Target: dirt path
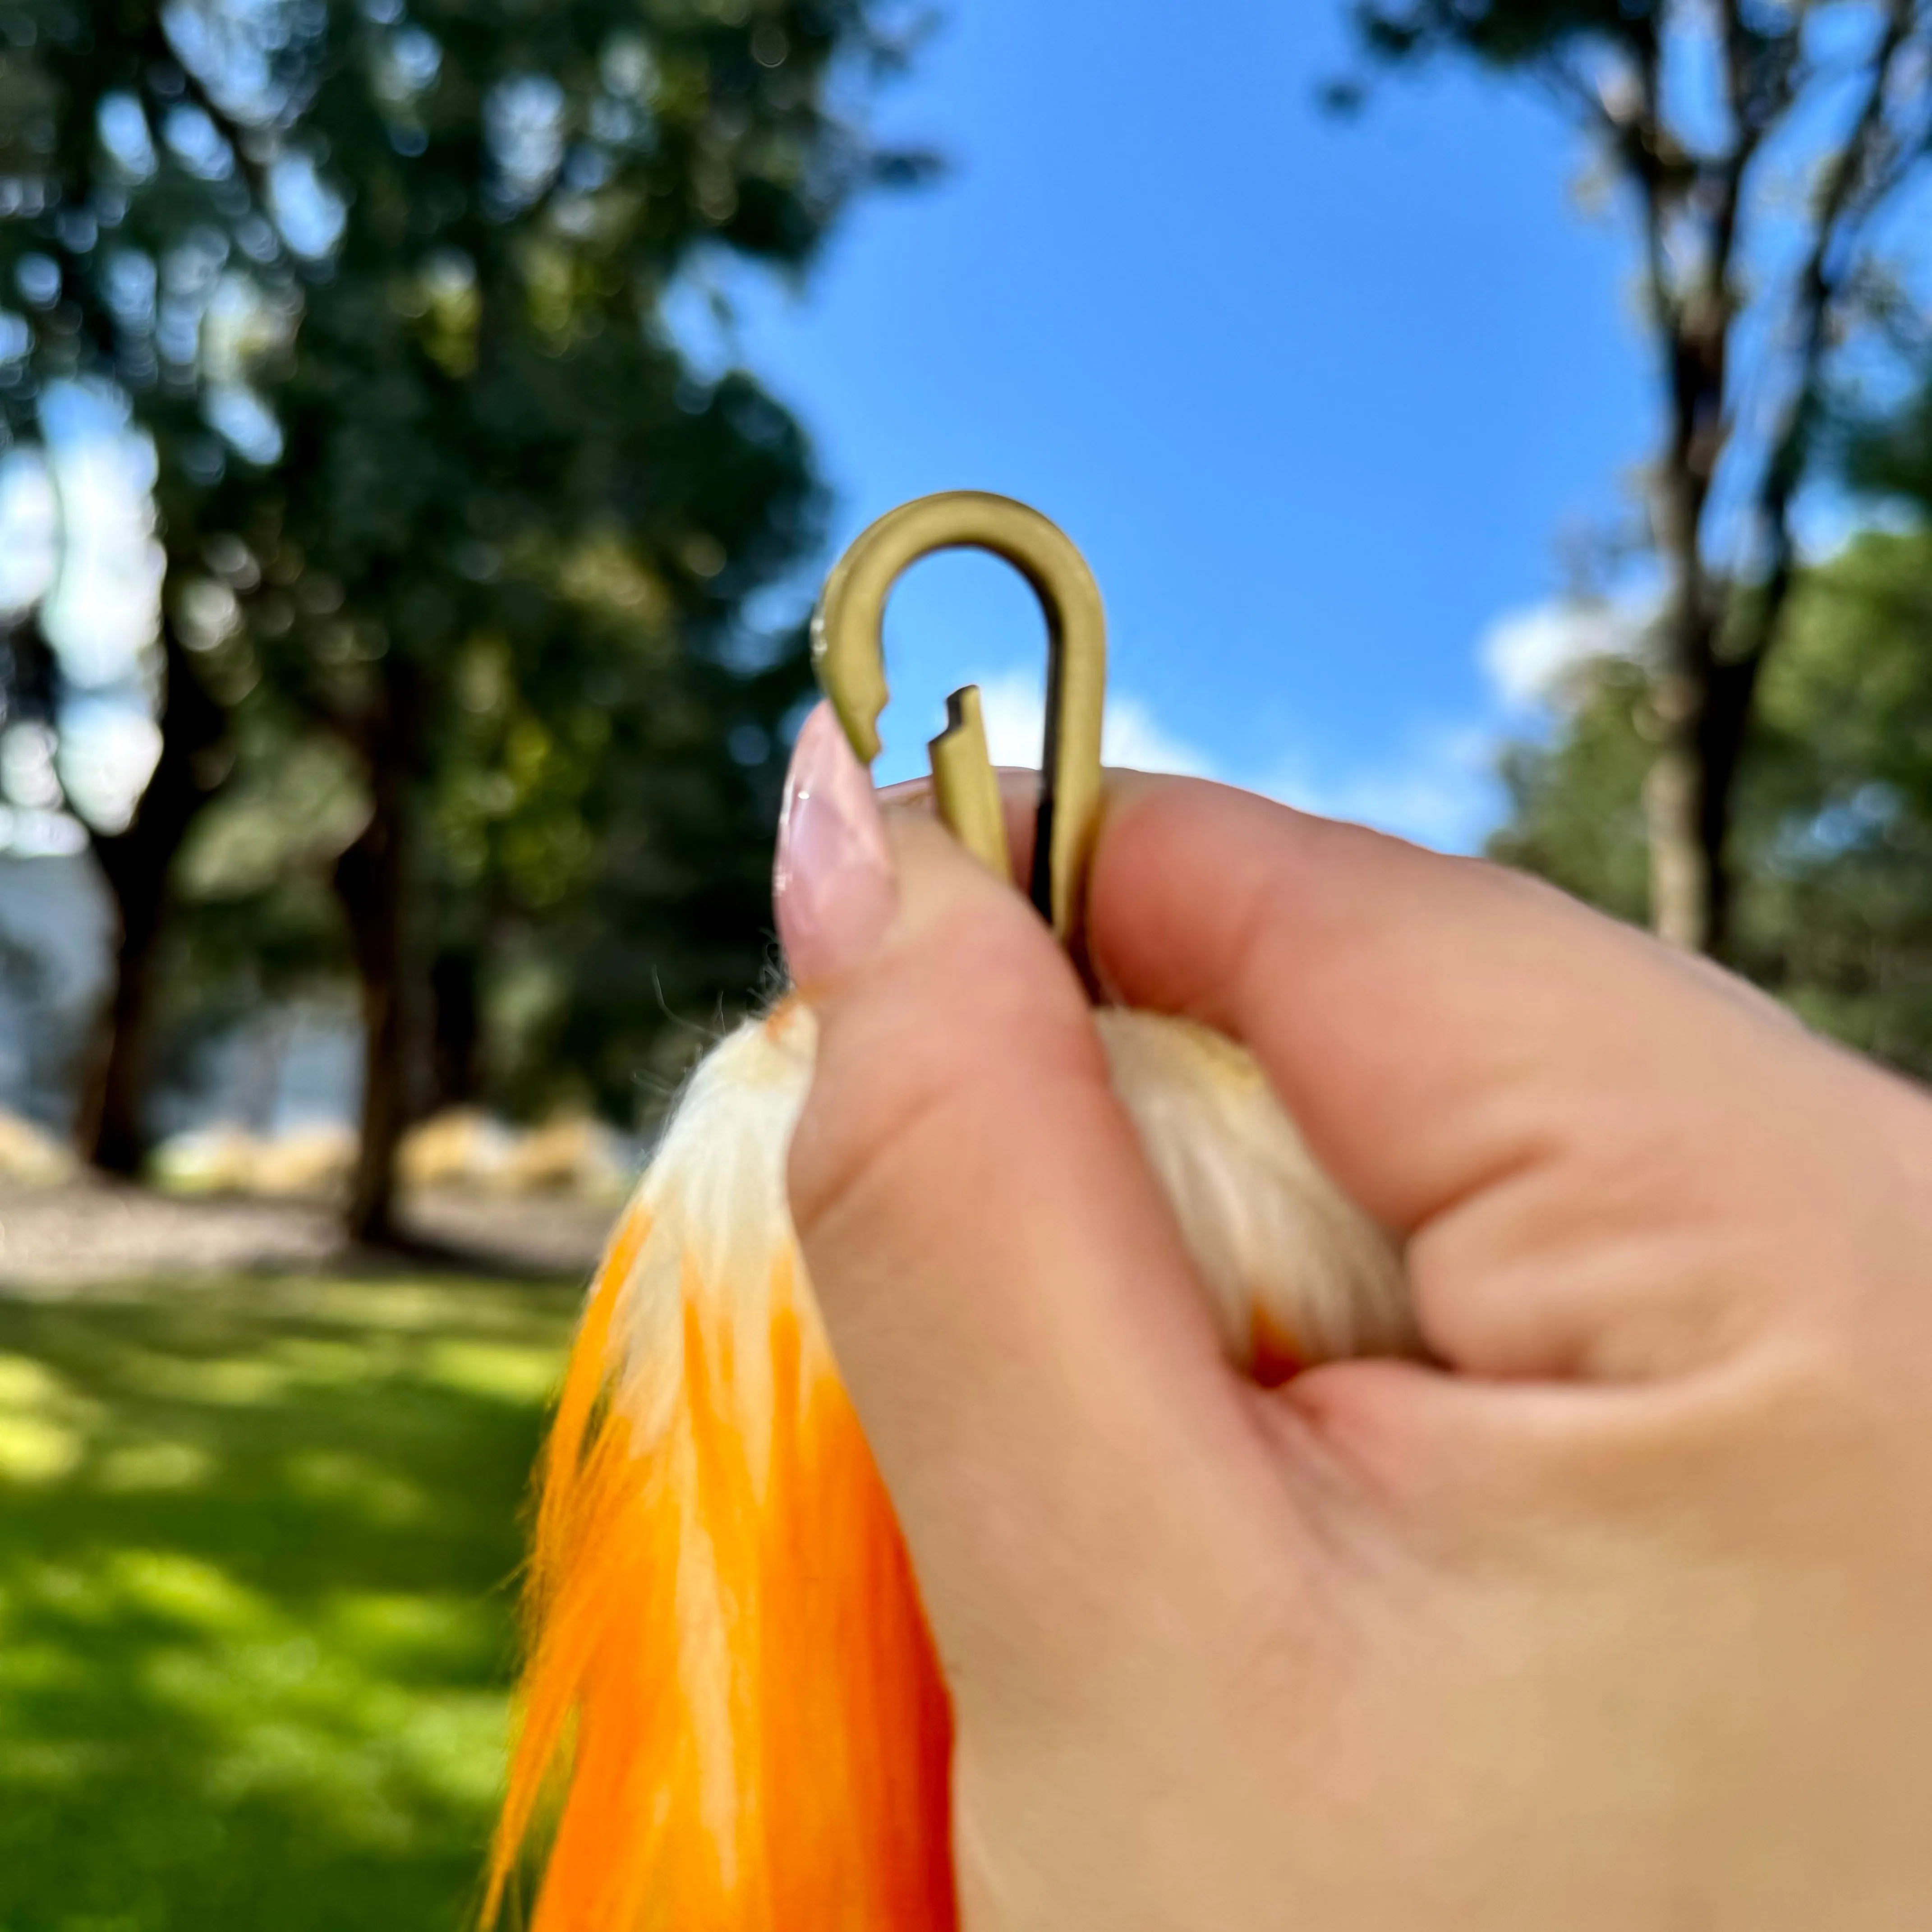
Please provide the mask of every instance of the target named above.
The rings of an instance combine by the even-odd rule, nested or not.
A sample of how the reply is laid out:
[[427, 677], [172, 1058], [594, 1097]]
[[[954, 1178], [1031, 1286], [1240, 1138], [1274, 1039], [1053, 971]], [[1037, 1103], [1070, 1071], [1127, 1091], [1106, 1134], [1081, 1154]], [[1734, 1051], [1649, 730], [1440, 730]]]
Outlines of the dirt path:
[[362, 1273], [435, 1266], [532, 1277], [586, 1276], [594, 1264], [615, 1212], [610, 1207], [557, 1196], [430, 1192], [408, 1203], [405, 1232], [422, 1247], [402, 1253], [354, 1249], [343, 1237], [329, 1206], [314, 1200], [169, 1196], [87, 1177], [55, 1186], [28, 1188], [0, 1183], [0, 1292], [59, 1294], [130, 1277], [324, 1270]]

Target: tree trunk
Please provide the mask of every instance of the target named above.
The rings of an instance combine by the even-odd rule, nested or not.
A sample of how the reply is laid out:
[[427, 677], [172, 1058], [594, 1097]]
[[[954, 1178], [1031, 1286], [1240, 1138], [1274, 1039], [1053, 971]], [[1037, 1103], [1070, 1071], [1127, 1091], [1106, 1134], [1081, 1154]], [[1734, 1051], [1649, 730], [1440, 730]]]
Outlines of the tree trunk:
[[1655, 682], [1652, 700], [1662, 740], [1646, 780], [1644, 799], [1649, 837], [1653, 927], [1666, 941], [1722, 959], [1729, 956], [1734, 935], [1735, 881], [1730, 850], [1737, 782], [1764, 651], [1761, 643], [1736, 660], [1717, 656], [1711, 637], [1701, 634]]
[[378, 712], [368, 722], [362, 740], [373, 803], [369, 824], [337, 861], [333, 881], [349, 929], [352, 952], [360, 982], [363, 1024], [363, 1085], [358, 1151], [346, 1211], [346, 1230], [357, 1240], [377, 1244], [394, 1238], [395, 1156], [410, 1117], [408, 1087], [410, 1045], [406, 935], [407, 801], [415, 760], [418, 722], [412, 680], [403, 665], [388, 664]]
[[[1712, 880], [1696, 829], [1702, 818], [1700, 776], [1688, 733], [1666, 722], [1666, 735], [1646, 774], [1643, 797], [1648, 838], [1652, 929], [1666, 942], [1694, 952], [1704, 951], [1708, 938]], [[1660, 687], [1652, 701], [1660, 717], [1665, 713], [1666, 694]]]
[[155, 770], [127, 828], [117, 834], [94, 833], [91, 847], [115, 905], [118, 928], [112, 987], [97, 1021], [76, 1119], [76, 1144], [81, 1156], [104, 1172], [128, 1176], [137, 1173], [146, 1152], [143, 1116], [154, 1013], [155, 965], [170, 898], [169, 883], [174, 862], [194, 818], [215, 794], [224, 777], [224, 713], [202, 688], [171, 621], [163, 620], [165, 691], [159, 726], [163, 745]]
[[479, 995], [480, 958], [476, 946], [451, 944], [438, 952], [430, 971], [430, 989], [434, 1013], [430, 1060], [430, 1112], [474, 1105], [482, 1085], [482, 1029]]

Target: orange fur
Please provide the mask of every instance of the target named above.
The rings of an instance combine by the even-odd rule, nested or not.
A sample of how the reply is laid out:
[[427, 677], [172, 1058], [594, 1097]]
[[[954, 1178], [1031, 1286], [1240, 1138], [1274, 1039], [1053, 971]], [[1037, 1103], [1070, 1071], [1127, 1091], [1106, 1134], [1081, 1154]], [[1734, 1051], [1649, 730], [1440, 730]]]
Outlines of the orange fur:
[[[485, 1922], [494, 1922], [550, 1787], [562, 1786], [533, 1932], [950, 1932], [956, 1923], [948, 1840], [950, 1715], [894, 1516], [796, 1273], [789, 1240], [780, 1243], [762, 1283], [708, 1283], [686, 1255], [672, 1411], [647, 1441], [626, 1412], [622, 1330], [628, 1290], [651, 1226], [640, 1207], [622, 1225], [594, 1291], [568, 1374], [546, 1460], [530, 1577], [531, 1644], [521, 1729], [492, 1861]], [[734, 1340], [762, 1328], [770, 1361], [750, 1377]], [[741, 1326], [730, 1315], [764, 1305], [769, 1320]], [[746, 1406], [769, 1402], [768, 1427], [756, 1426]]]
[[[949, 1823], [951, 1716], [896, 1520], [835, 1368], [795, 1248], [784, 1193], [784, 1154], [810, 1078], [817, 1034], [810, 1011], [790, 1000], [722, 1041], [696, 1069], [598, 1275], [569, 1367], [545, 1458], [530, 1571], [523, 1720], [491, 1865], [485, 1918], [498, 1918], [529, 1846], [547, 1847], [534, 1932], [954, 1932]], [[1191, 1022], [1104, 1009], [1095, 1016], [1119, 1094], [1168, 1196], [1233, 1364], [1265, 1384], [1342, 1354], [1414, 1352], [1418, 1342], [1399, 1256], [1388, 1239], [1334, 1190], [1245, 1054]]]

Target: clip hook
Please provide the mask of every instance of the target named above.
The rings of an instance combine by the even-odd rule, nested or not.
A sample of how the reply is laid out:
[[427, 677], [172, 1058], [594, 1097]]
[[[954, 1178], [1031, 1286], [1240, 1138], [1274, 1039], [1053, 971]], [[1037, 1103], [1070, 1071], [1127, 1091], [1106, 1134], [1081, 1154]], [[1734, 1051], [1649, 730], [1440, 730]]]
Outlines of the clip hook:
[[[954, 490], [922, 497], [884, 514], [856, 538], [828, 576], [812, 624], [812, 650], [818, 679], [860, 761], [869, 766], [881, 746], [876, 723], [889, 696], [882, 654], [884, 605], [894, 583], [911, 564], [938, 550], [980, 548], [1012, 565], [1033, 587], [1046, 618], [1048, 646], [1045, 740], [1030, 898], [1063, 944], [1072, 939], [1102, 794], [1100, 750], [1106, 670], [1105, 620], [1098, 586], [1081, 552], [1054, 524], [1027, 505], [990, 493]], [[948, 728], [929, 744], [938, 814], [958, 839], [1003, 878], [1010, 871], [1003, 813], [986, 741], [978, 687], [968, 685], [947, 698]]]

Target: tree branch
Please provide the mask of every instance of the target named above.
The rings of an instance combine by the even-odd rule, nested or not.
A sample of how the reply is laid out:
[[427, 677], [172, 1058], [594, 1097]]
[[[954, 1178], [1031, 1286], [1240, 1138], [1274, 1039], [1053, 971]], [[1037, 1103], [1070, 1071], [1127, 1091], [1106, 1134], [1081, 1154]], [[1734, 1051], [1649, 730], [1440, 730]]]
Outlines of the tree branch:
[[1819, 203], [1814, 235], [1793, 295], [1793, 317], [1799, 338], [1795, 378], [1756, 494], [1754, 521], [1769, 542], [1770, 559], [1760, 595], [1750, 600], [1749, 628], [1732, 642], [1732, 656], [1748, 662], [1761, 658], [1769, 650], [1796, 568], [1796, 544], [1791, 511], [1803, 469], [1806, 436], [1815, 410], [1838, 296], [1851, 278], [1848, 266], [1833, 267], [1840, 242], [1868, 219], [1878, 202], [1869, 194], [1860, 206], [1853, 197], [1885, 129], [1886, 106], [1892, 76], [1914, 22], [1912, 0], [1888, 0], [1885, 28], [1872, 64], [1872, 82], [1846, 139], [1828, 166]]
[[1720, 13], [1726, 104], [1732, 130], [1730, 147], [1718, 172], [1720, 199], [1712, 224], [1713, 238], [1710, 272], [1713, 290], [1729, 311], [1730, 275], [1744, 178], [1768, 128], [1776, 122], [1778, 107], [1760, 112], [1755, 100], [1752, 72], [1752, 37], [1743, 22], [1741, 0], [1723, 0]]

